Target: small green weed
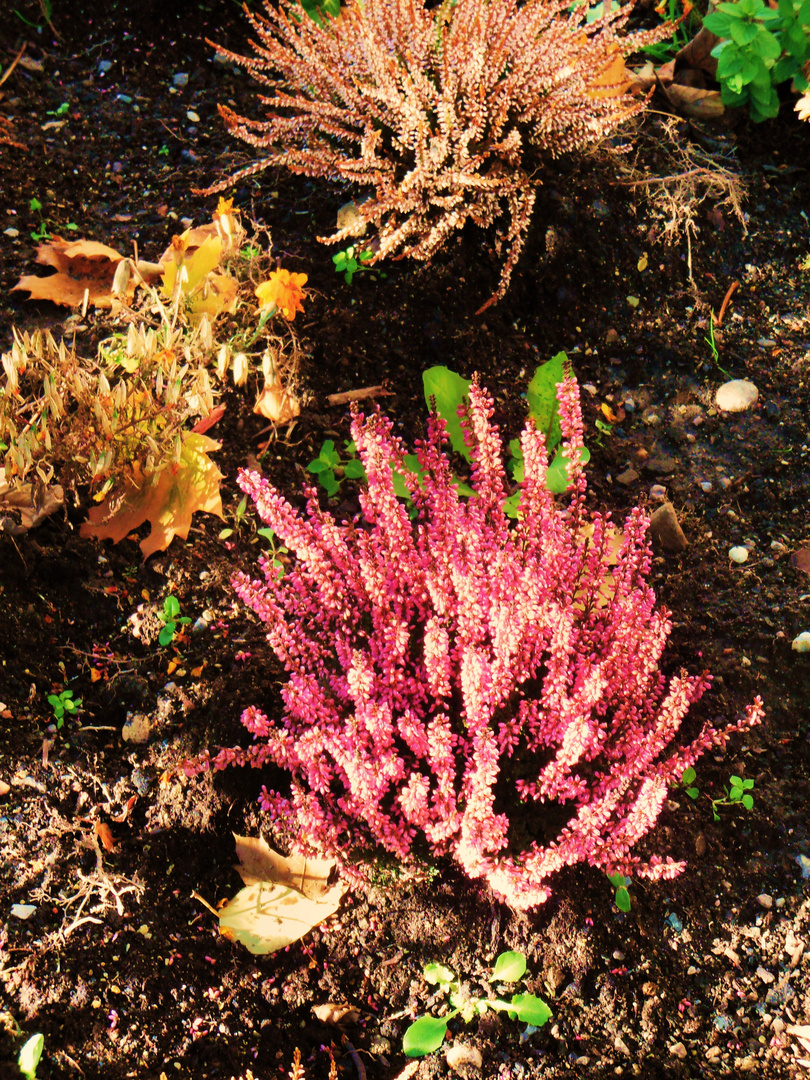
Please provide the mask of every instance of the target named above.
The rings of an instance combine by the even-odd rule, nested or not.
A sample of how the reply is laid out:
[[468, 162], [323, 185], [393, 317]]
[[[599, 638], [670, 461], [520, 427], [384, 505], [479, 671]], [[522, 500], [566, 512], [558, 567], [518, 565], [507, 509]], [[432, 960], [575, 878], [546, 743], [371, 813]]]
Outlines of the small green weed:
[[[510, 999], [471, 997], [463, 991], [453, 971], [440, 963], [430, 963], [423, 970], [424, 978], [429, 984], [447, 992], [452, 1011], [440, 1018], [421, 1016], [405, 1030], [403, 1041], [403, 1050], [406, 1056], [415, 1058], [424, 1056], [438, 1049], [443, 1043], [450, 1021], [458, 1015], [466, 1022], [491, 1010], [508, 1013], [510, 1019], [523, 1021], [536, 1028], [545, 1024], [551, 1017], [551, 1011], [543, 1000], [531, 994], [513, 994]], [[509, 951], [501, 953], [497, 958], [489, 980], [497, 983], [514, 984], [523, 979], [527, 966], [524, 954]]]
[[[735, 775], [731, 775], [722, 795], [714, 799], [709, 796], [712, 808], [713, 819], [717, 822], [721, 820], [718, 810], [722, 807], [742, 806], [749, 811], [753, 808], [753, 797], [751, 793], [755, 783], [753, 779], [744, 779]], [[679, 785], [691, 799], [696, 800], [700, 794], [700, 790], [694, 783], [696, 776], [695, 768], [689, 767], [683, 773]]]
[[631, 911], [631, 898], [628, 889], [631, 883], [631, 878], [625, 876], [619, 873], [607, 875], [609, 881], [615, 890], [615, 902], [617, 907], [624, 913]]
[[352, 441], [345, 441], [345, 452], [349, 457], [343, 460], [333, 440], [325, 440], [317, 457], [307, 465], [308, 471], [316, 475], [318, 482], [331, 498], [338, 494], [342, 479], [359, 480], [365, 483], [367, 478], [362, 464], [356, 457], [356, 447]]
[[82, 704], [83, 698], [73, 700], [73, 692], [66, 689], [57, 694], [49, 694], [47, 700], [51, 706], [56, 722], [57, 729], [61, 729], [64, 723], [65, 716], [75, 714]]
[[186, 616], [180, 616], [180, 604], [178, 600], [172, 593], [165, 598], [162, 612], [158, 612], [158, 616], [165, 623], [157, 638], [160, 646], [166, 647], [172, 643], [178, 630], [178, 626], [190, 624], [192, 620]]
[[[38, 198], [34, 197], [29, 200], [29, 209], [34, 213], [39, 215], [40, 223], [38, 229], [30, 233], [31, 238], [38, 242], [51, 239], [51, 233], [48, 226], [49, 222], [42, 212], [44, 207]], [[78, 226], [72, 222], [60, 227], [69, 231], [78, 231]]]
[[368, 268], [363, 265], [373, 258], [373, 251], [366, 249], [362, 250], [353, 245], [331, 257], [337, 273], [344, 273], [344, 279], [347, 284], [351, 284], [354, 274]]

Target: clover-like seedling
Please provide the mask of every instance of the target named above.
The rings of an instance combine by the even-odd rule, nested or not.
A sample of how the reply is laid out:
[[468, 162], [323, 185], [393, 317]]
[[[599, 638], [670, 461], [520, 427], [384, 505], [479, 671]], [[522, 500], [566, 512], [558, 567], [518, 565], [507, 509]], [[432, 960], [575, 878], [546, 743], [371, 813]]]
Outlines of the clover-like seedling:
[[[509, 1000], [501, 998], [473, 998], [462, 993], [461, 986], [452, 970], [439, 963], [432, 963], [425, 966], [423, 973], [425, 980], [439, 990], [448, 992], [452, 1010], [441, 1018], [421, 1016], [406, 1029], [403, 1039], [403, 1051], [407, 1057], [422, 1057], [438, 1049], [443, 1043], [450, 1020], [459, 1015], [466, 1023], [490, 1010], [507, 1012], [510, 1019], [524, 1021], [534, 1029], [545, 1024], [552, 1014], [546, 1003], [532, 994], [513, 994]], [[526, 960], [522, 953], [508, 951], [498, 955], [490, 978], [492, 982], [512, 984], [520, 981], [526, 973]]]
[[69, 690], [64, 690], [57, 694], [50, 694], [47, 699], [52, 708], [56, 723], [57, 729], [61, 729], [64, 723], [65, 714], [74, 714], [83, 703], [81, 698], [73, 700], [73, 692]]
[[743, 779], [735, 775], [730, 775], [730, 787], [725, 788], [724, 795], [717, 799], [711, 800], [712, 804], [713, 819], [720, 822], [720, 816], [718, 812], [718, 807], [741, 805], [750, 811], [753, 806], [753, 797], [750, 793], [754, 786], [754, 779]]
[[171, 644], [179, 626], [191, 623], [191, 618], [179, 615], [180, 605], [176, 597], [171, 593], [165, 599], [163, 609], [158, 615], [164, 623], [163, 629], [159, 632], [158, 641], [161, 646], [165, 647]]
[[317, 476], [318, 482], [331, 498], [338, 493], [342, 479], [352, 479], [366, 482], [367, 478], [363, 465], [356, 457], [356, 445], [351, 441], [345, 442], [345, 451], [349, 456], [348, 460], [342, 459], [340, 453], [336, 448], [333, 440], [325, 440], [319, 452], [319, 456], [308, 464], [307, 469]]
[[344, 279], [347, 284], [351, 284], [354, 274], [365, 268], [364, 264], [370, 261], [373, 257], [373, 252], [367, 249], [361, 250], [353, 245], [331, 257], [337, 273], [344, 273]]

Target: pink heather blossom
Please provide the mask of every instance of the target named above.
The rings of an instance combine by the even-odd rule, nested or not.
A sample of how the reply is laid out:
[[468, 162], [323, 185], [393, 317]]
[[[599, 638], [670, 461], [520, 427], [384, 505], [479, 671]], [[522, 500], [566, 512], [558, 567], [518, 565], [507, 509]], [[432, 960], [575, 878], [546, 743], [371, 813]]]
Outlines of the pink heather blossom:
[[[475, 381], [462, 419], [476, 497], [459, 497], [444, 450], [444, 421], [432, 415], [426, 440], [416, 446], [423, 477], [402, 470], [416, 509], [415, 522], [395, 494], [392, 473], [406, 451], [384, 415], [353, 415], [352, 434], [368, 478], [356, 520], [339, 524], [319, 506], [313, 489], [303, 515], [256, 472], [241, 471], [239, 483], [296, 561], [282, 579], [265, 559], [262, 582], [239, 572], [233, 581], [238, 595], [266, 624], [268, 642], [287, 670], [281, 718], [274, 722], [253, 706], [241, 718], [255, 740], [248, 750], [222, 750], [187, 766], [190, 773], [234, 763], [279, 766], [292, 776], [289, 797], [263, 788], [261, 806], [297, 826], [305, 845], [344, 858], [354, 848], [378, 845], [407, 860], [417, 839], [437, 855], [450, 855], [472, 878], [481, 878], [516, 910], [545, 902], [555, 872], [581, 861], [604, 870], [663, 880], [678, 873], [683, 865], [655, 855], [644, 861], [633, 849], [655, 826], [670, 787], [703, 752], [762, 720], [759, 698], [738, 722], [718, 729], [708, 723], [684, 746], [675, 741], [687, 711], [709, 687], [710, 676], [681, 673], [667, 682], [658, 667], [671, 625], [646, 581], [651, 562], [646, 515], [638, 508], [627, 517], [618, 554], [613, 553], [609, 518], [586, 512], [579, 396], [575, 380], [567, 377], [557, 389], [570, 488], [563, 506], [557, 504], [544, 483], [548, 462], [544, 438], [529, 422], [521, 438], [525, 473], [517, 522], [503, 514], [507, 486], [490, 399]], [[513, 850], [511, 832], [524, 836], [528, 820], [535, 838], [525, 850]]]

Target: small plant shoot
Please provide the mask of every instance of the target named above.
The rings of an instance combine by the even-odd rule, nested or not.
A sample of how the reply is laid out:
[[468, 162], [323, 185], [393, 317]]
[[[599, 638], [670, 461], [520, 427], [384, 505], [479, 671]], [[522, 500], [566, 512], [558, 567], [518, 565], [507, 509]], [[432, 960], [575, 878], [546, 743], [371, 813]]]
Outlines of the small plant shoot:
[[180, 604], [176, 597], [171, 594], [165, 598], [162, 612], [158, 612], [158, 616], [162, 619], [164, 625], [158, 636], [158, 641], [161, 647], [166, 647], [173, 642], [179, 626], [191, 623], [191, 619], [186, 616], [180, 616]]
[[[407, 1057], [422, 1057], [440, 1048], [444, 1040], [450, 1021], [458, 1016], [465, 1022], [469, 1022], [476, 1016], [481, 1016], [490, 1010], [506, 1012], [510, 1019], [524, 1022], [536, 1028], [545, 1024], [553, 1014], [544, 1001], [532, 994], [514, 994], [507, 1000], [501, 997], [491, 998], [472, 998], [462, 992], [460, 983], [451, 969], [439, 963], [432, 963], [425, 966], [423, 973], [426, 982], [448, 993], [452, 1011], [440, 1018], [421, 1016], [407, 1028], [403, 1038], [403, 1051]], [[525, 976], [527, 966], [525, 956], [519, 952], [507, 951], [497, 957], [489, 982], [515, 984]]]

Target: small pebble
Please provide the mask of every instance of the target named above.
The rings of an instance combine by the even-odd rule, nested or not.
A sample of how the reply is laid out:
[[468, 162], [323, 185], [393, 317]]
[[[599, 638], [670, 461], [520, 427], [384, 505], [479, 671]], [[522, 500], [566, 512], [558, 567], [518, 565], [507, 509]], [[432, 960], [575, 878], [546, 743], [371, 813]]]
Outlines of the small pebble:
[[713, 486], [711, 482], [707, 481], [702, 481], [699, 486], [704, 493], [708, 494], [713, 490]]
[[124, 94], [117, 94], [115, 99], [124, 104], [131, 104], [133, 100], [131, 96]]
[[173, 78], [173, 85], [178, 88], [184, 88], [188, 84], [189, 78], [188, 73], [182, 72], [177, 72]]
[[715, 396], [715, 401], [717, 408], [724, 412], [740, 412], [748, 410], [757, 402], [759, 395], [757, 387], [751, 382], [747, 380], [731, 380], [719, 388]]
[[671, 503], [666, 502], [654, 512], [650, 520], [650, 532], [653, 542], [658, 544], [664, 551], [675, 553], [683, 551], [688, 545], [688, 541], [678, 521], [676, 513]]
[[113, 62], [108, 60], [101, 60], [98, 65], [98, 70], [100, 74], [105, 74], [113, 67]]
[[792, 650], [802, 653], [806, 652], [810, 652], [810, 632], [804, 631], [794, 638], [791, 645]]
[[653, 501], [665, 502], [667, 495], [667, 488], [663, 485], [654, 485], [650, 489], [649, 496]]
[[746, 562], [749, 554], [747, 549], [742, 546], [735, 546], [730, 549], [728, 554], [731, 561], [738, 564], [742, 564]]
[[12, 227], [5, 229], [3, 234], [13, 239], [20, 235], [19, 230]]
[[682, 1042], [677, 1042], [670, 1047], [670, 1053], [675, 1056], [681, 1059], [685, 1059], [687, 1055], [687, 1050], [685, 1046]]
[[186, 115], [189, 120], [194, 123], [198, 123], [200, 121], [200, 117], [194, 110], [189, 110]]
[[755, 972], [763, 983], [770, 984], [775, 981], [775, 976], [769, 971], [760, 965]]
[[764, 908], [769, 910], [772, 906], [773, 902], [773, 898], [768, 894], [763, 893], [757, 896], [757, 902]]
[[625, 486], [632, 484], [640, 478], [640, 474], [633, 468], [628, 468], [615, 477], [617, 482]]

